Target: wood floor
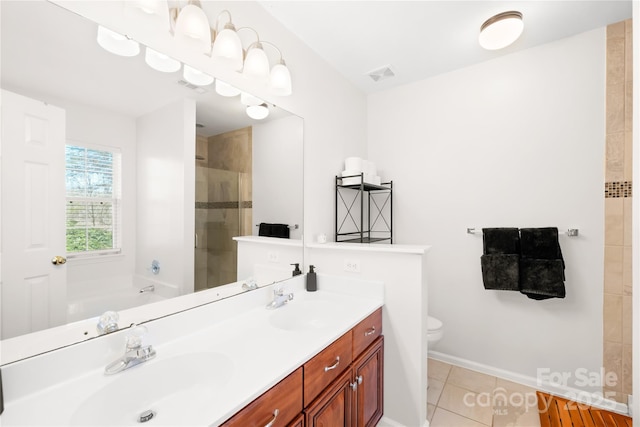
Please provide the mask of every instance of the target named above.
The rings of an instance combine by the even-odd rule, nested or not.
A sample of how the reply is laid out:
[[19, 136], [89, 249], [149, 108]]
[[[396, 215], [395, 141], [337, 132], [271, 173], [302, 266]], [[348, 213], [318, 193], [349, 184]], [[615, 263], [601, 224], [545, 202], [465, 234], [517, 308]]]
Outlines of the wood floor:
[[632, 420], [630, 417], [592, 407], [587, 405], [581, 404], [537, 391], [541, 427], [632, 427]]

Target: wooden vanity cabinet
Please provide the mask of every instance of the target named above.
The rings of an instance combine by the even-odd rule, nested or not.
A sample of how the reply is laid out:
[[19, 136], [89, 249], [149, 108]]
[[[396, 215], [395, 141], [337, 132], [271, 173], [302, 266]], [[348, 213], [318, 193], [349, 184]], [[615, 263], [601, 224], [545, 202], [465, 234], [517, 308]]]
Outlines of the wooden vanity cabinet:
[[224, 427], [263, 427], [267, 425], [271, 427], [283, 427], [290, 426], [290, 424], [302, 412], [302, 396], [303, 378], [302, 367], [300, 367], [269, 390], [245, 407], [222, 425]]
[[[259, 397], [222, 425], [222, 427], [258, 427], [374, 427], [383, 415], [383, 390], [384, 338], [382, 334], [382, 308], [372, 314], [327, 347], [282, 381]], [[279, 413], [274, 417], [276, 408]]]

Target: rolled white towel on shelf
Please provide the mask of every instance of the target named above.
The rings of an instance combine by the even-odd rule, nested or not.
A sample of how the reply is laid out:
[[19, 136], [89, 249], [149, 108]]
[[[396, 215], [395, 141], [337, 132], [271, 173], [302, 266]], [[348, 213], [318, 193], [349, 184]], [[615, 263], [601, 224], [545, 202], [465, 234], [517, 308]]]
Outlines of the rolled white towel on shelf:
[[360, 184], [361, 178], [360, 179], [361, 173], [360, 171], [347, 170], [343, 170], [341, 174], [341, 177], [349, 177], [347, 178], [343, 178], [342, 181], [342, 185], [355, 185]]
[[364, 160], [359, 157], [349, 157], [345, 159], [345, 170], [352, 171], [358, 171], [360, 174], [363, 170], [363, 161]]

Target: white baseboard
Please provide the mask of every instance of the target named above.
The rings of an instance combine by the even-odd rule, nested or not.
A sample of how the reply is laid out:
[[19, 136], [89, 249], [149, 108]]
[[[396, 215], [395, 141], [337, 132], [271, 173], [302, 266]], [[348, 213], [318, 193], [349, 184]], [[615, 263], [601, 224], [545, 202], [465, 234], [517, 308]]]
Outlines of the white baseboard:
[[429, 351], [428, 355], [430, 358], [504, 379], [525, 385], [538, 390], [558, 396], [566, 398], [585, 404], [625, 415], [629, 415], [629, 407], [625, 404], [608, 399], [603, 398], [601, 395], [593, 394], [577, 389], [546, 382], [541, 382], [536, 378], [523, 375], [502, 369], [434, 351]]
[[[378, 423], [376, 427], [407, 427], [389, 418], [383, 416], [379, 422]], [[421, 427], [429, 427], [429, 423], [426, 419], [425, 422], [423, 426]]]

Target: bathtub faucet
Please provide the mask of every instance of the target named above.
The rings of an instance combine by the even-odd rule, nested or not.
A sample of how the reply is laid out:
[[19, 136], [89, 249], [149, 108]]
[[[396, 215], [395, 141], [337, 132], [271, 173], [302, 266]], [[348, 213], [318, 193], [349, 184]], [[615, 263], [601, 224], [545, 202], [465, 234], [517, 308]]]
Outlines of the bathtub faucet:
[[155, 287], [153, 284], [144, 287], [139, 290], [139, 294], [140, 293], [152, 292], [155, 291]]
[[156, 356], [156, 352], [151, 345], [144, 346], [142, 345], [143, 337], [148, 331], [146, 327], [142, 326], [137, 326], [132, 329], [132, 334], [126, 337], [126, 346], [124, 355], [105, 367], [105, 374], [108, 375], [114, 374], [120, 372], [144, 362], [148, 361]]

